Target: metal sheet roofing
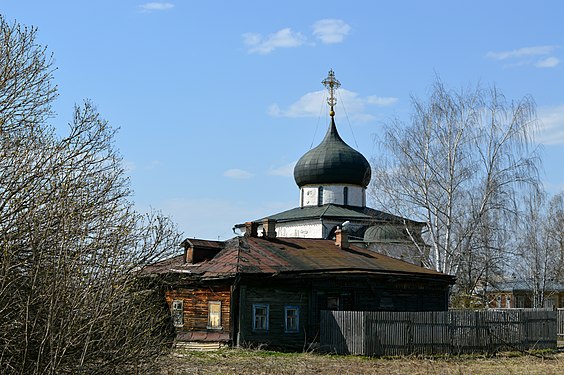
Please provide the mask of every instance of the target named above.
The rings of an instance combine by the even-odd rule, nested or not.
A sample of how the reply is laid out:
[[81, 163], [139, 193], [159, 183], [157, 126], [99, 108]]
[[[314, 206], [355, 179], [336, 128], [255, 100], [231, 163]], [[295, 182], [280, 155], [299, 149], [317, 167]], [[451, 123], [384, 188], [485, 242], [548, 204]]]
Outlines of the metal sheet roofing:
[[[333, 204], [328, 204], [320, 206], [314, 206], [298, 207], [285, 211], [264, 218], [253, 220], [260, 223], [267, 218], [275, 220], [279, 222], [296, 221], [310, 219], [317, 219], [322, 218], [331, 219], [364, 221], [368, 223], [377, 221], [396, 222], [402, 222], [406, 220], [411, 223], [417, 223], [417, 222], [368, 207], [363, 207], [345, 206]], [[235, 227], [244, 227], [244, 224], [239, 224]]]
[[199, 275], [203, 279], [229, 278], [238, 274], [243, 275], [276, 275], [298, 273], [340, 273], [391, 274], [433, 277], [452, 283], [454, 279], [450, 276], [383, 255], [376, 252], [352, 245], [346, 249], [340, 249], [332, 240], [296, 238], [279, 238], [271, 239], [260, 237], [236, 237], [224, 243], [224, 248], [213, 259], [194, 265], [186, 265], [182, 256], [173, 258], [151, 266], [155, 273], [179, 273], [188, 272]]

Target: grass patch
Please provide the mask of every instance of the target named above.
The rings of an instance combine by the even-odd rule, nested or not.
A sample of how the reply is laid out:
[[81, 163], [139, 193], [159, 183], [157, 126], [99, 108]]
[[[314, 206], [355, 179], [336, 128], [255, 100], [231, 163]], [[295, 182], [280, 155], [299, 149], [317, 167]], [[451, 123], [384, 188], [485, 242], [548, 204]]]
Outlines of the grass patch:
[[545, 359], [516, 352], [499, 353], [494, 356], [479, 355], [422, 357], [411, 356], [407, 357], [377, 358], [308, 353], [292, 353], [255, 349], [221, 349], [216, 351], [200, 352], [184, 350], [178, 355], [173, 355], [162, 359], [162, 375], [207, 374], [295, 374], [335, 373], [339, 375], [350, 374], [384, 374], [388, 375], [403, 374], [417, 375], [430, 374], [474, 374], [478, 375], [495, 374], [562, 374], [564, 370], [564, 353], [545, 353]]

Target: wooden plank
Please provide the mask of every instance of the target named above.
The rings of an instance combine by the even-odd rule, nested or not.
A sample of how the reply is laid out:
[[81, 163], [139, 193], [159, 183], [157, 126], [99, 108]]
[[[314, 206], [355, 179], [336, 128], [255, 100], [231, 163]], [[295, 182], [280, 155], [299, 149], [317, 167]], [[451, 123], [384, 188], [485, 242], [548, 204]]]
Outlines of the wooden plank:
[[451, 354], [495, 352], [502, 350], [520, 350], [556, 348], [557, 324], [557, 316], [555, 311], [524, 311], [520, 310], [488, 311], [460, 311], [442, 312], [370, 312], [324, 311], [322, 315], [321, 332], [321, 343], [339, 354], [360, 354], [372, 356], [421, 354]]

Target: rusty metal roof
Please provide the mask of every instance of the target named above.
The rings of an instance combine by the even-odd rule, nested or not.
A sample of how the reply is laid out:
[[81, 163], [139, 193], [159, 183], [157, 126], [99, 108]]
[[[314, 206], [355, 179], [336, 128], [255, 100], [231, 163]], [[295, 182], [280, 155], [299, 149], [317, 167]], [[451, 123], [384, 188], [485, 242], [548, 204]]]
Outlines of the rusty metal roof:
[[223, 247], [223, 242], [221, 241], [208, 240], [200, 239], [192, 238], [194, 239], [186, 238], [182, 243], [182, 245], [188, 244], [192, 247], [214, 248], [218, 248], [218, 249]]
[[213, 259], [196, 264], [185, 264], [182, 256], [172, 258], [151, 266], [153, 271], [147, 270], [153, 273], [189, 273], [198, 276], [203, 279], [229, 278], [238, 275], [277, 275], [302, 273], [307, 274], [322, 273], [391, 274], [421, 276], [438, 278], [453, 283], [453, 277], [380, 254], [376, 252], [352, 245], [346, 249], [340, 249], [332, 240], [296, 238], [279, 238], [271, 239], [260, 237], [236, 237], [225, 242], [223, 248]]

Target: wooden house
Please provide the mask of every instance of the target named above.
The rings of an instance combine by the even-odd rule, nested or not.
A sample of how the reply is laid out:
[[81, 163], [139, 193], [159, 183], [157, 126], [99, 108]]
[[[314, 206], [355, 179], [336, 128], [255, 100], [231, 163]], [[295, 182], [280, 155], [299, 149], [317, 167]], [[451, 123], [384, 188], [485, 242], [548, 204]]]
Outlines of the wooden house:
[[320, 310], [407, 311], [447, 311], [449, 286], [455, 282], [452, 277], [349, 244], [346, 231], [337, 231], [337, 240], [297, 238], [277, 238], [274, 234], [274, 222], [269, 222], [271, 231], [260, 237], [256, 237], [256, 226], [250, 223], [246, 235], [223, 242], [190, 239], [185, 241], [183, 254], [148, 267], [146, 271], [166, 284], [166, 298], [177, 333], [177, 341], [197, 343], [229, 343], [235, 345], [267, 345], [300, 349], [306, 344], [315, 343], [319, 338]]
[[539, 285], [535, 287], [535, 283], [531, 280], [522, 280], [514, 280], [498, 283], [489, 289], [486, 294], [488, 298], [488, 307], [493, 308], [530, 308], [534, 307], [549, 308], [564, 308], [564, 284], [551, 281], [547, 281], [544, 286]]

